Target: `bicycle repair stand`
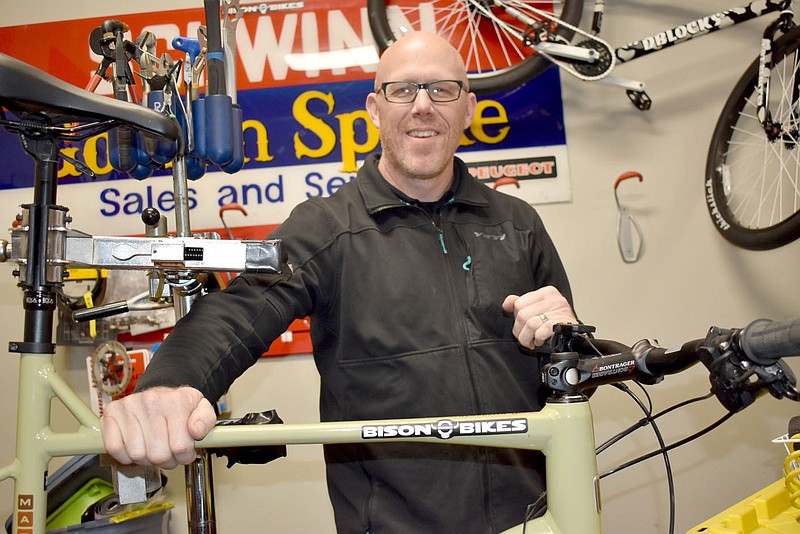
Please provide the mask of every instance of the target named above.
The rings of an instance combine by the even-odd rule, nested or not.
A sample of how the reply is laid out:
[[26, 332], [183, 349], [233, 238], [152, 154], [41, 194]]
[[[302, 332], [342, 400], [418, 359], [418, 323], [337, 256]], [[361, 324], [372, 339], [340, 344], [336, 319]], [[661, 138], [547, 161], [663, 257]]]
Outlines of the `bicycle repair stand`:
[[[235, 241], [193, 237], [190, 231], [185, 149], [180, 128], [174, 121], [151, 110], [81, 91], [10, 57], [0, 54], [0, 104], [20, 118], [12, 121], [0, 116], [1, 125], [20, 136], [22, 147], [35, 160], [33, 203], [23, 205], [10, 241], [0, 241], [0, 261], [14, 261], [20, 266], [14, 273], [23, 292], [24, 324], [23, 341], [9, 342], [9, 351], [20, 354], [16, 455], [14, 462], [0, 469], [0, 480], [15, 479], [15, 504], [12, 530], [18, 534], [44, 534], [46, 525], [46, 481], [49, 461], [54, 457], [96, 453], [102, 450], [99, 419], [56, 372], [52, 361], [56, 347], [52, 337], [58, 287], [63, 283], [67, 266], [148, 271], [154, 296], [172, 301], [178, 319], [186, 314], [193, 300], [199, 296], [203, 285], [197, 282], [202, 273], [221, 271], [279, 272], [283, 258], [279, 240]], [[178, 143], [178, 151], [173, 163], [173, 182], [175, 194], [176, 235], [168, 238], [165, 225], [149, 211], [147, 237], [95, 237], [68, 229], [68, 209], [56, 204], [59, 139], [80, 140], [122, 125]], [[196, 532], [213, 532], [215, 527], [210, 481], [210, 465], [207, 454], [187, 468], [187, 502], [197, 509], [188, 511]], [[56, 433], [50, 427], [51, 399], [58, 398], [81, 425], [76, 432]], [[133, 489], [141, 492], [144, 501], [145, 481], [139, 477], [128, 480]], [[78, 126], [60, 126], [72, 122], [84, 122]], [[172, 292], [162, 291], [169, 284]]]

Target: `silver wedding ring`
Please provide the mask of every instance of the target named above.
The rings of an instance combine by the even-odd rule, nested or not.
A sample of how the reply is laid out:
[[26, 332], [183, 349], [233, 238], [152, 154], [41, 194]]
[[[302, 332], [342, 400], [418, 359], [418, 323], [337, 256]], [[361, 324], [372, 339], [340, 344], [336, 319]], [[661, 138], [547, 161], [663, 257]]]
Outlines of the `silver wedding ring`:
[[545, 313], [540, 313], [542, 314], [538, 314], [538, 316], [542, 322], [543, 324], [547, 322], [549, 318], [548, 317]]

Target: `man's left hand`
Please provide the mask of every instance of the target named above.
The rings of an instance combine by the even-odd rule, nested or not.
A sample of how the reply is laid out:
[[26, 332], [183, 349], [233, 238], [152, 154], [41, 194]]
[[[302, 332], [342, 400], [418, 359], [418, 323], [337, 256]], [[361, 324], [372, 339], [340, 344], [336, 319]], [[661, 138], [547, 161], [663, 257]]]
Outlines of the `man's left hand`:
[[514, 316], [514, 323], [512, 332], [521, 345], [532, 349], [543, 345], [553, 334], [553, 325], [559, 323], [574, 323], [578, 322], [570, 305], [564, 296], [555, 288], [551, 286], [547, 286], [520, 296], [510, 295], [504, 300], [502, 307], [505, 312]]

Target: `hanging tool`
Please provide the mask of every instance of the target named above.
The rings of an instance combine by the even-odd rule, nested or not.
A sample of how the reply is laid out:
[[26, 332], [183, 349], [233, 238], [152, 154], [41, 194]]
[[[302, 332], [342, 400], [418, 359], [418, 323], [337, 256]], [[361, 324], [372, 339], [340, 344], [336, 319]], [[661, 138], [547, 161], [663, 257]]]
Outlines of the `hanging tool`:
[[95, 92], [100, 82], [104, 80], [108, 81], [107, 72], [111, 64], [114, 60], [114, 54], [109, 40], [105, 38], [103, 28], [98, 26], [91, 31], [89, 39], [89, 43], [91, 51], [100, 56], [101, 60], [96, 70], [92, 75], [89, 82], [86, 87], [86, 91]]
[[[119, 100], [128, 101], [139, 103], [141, 99], [129, 62], [133, 60], [139, 61], [141, 50], [133, 43], [125, 39], [124, 35], [130, 28], [123, 22], [112, 18], [103, 22], [101, 26], [94, 28], [90, 34], [89, 40], [90, 50], [101, 57], [101, 61], [86, 88], [88, 90], [94, 92], [102, 80], [111, 81], [115, 98]], [[112, 67], [112, 75], [110, 80], [107, 72], [109, 67]]]
[[150, 31], [143, 31], [133, 43], [137, 51], [137, 60], [140, 70], [139, 76], [142, 80], [143, 89], [142, 90], [142, 104], [146, 106], [146, 101], [150, 88], [149, 82], [154, 74], [153, 65], [158, 62], [158, 57], [155, 55], [157, 39], [154, 33]]
[[638, 178], [640, 183], [643, 179], [640, 173], [634, 171], [630, 171], [622, 174], [618, 177], [614, 185], [614, 193], [616, 204], [618, 209], [617, 232], [617, 240], [619, 249], [623, 260], [627, 263], [633, 263], [640, 259], [644, 245], [643, 236], [639, 227], [632, 217], [628, 208], [620, 203], [617, 190], [620, 184], [625, 180], [632, 178]]
[[[173, 103], [172, 80], [180, 65], [174, 62], [171, 56], [165, 52], [153, 69], [153, 74], [149, 81], [150, 90], [147, 101], [148, 107], [168, 116], [174, 116]], [[168, 164], [177, 155], [177, 143], [163, 140], [156, 140], [151, 143], [151, 157], [157, 164]]]
[[226, 88], [227, 94], [231, 97], [233, 105], [237, 105], [237, 96], [236, 91], [237, 83], [237, 57], [236, 53], [237, 49], [236, 33], [238, 24], [242, 16], [243, 12], [239, 4], [239, 0], [223, 0], [223, 20], [222, 31], [223, 53], [225, 65], [225, 72]]
[[185, 37], [175, 37], [172, 42], [174, 48], [185, 53], [185, 58], [183, 68], [183, 80], [186, 93], [186, 103], [185, 107], [186, 115], [186, 128], [187, 150], [191, 152], [194, 148], [194, 133], [193, 110], [191, 104], [192, 100], [199, 96], [197, 88], [193, 86], [193, 69], [195, 62], [201, 51], [201, 47], [198, 39]]
[[187, 177], [192, 180], [198, 179], [204, 175], [206, 168], [205, 159], [194, 152], [197, 129], [195, 125], [194, 102], [199, 96], [199, 89], [194, 86], [194, 71], [196, 63], [205, 61], [200, 58], [206, 54], [198, 39], [186, 37], [175, 37], [172, 42], [174, 48], [185, 53], [185, 57], [183, 69], [183, 79], [185, 90], [185, 105], [181, 99], [176, 86], [175, 94], [182, 113], [179, 117], [179, 121], [182, 125], [187, 139]]
[[206, 141], [207, 159], [213, 164], [222, 166], [228, 164], [233, 158], [233, 145], [231, 137], [233, 129], [232, 100], [226, 92], [224, 56], [222, 50], [220, 8], [220, 0], [204, 0], [207, 34], [207, 54], [205, 111], [206, 123]]
[[[141, 98], [130, 65], [131, 60], [140, 61], [142, 49], [126, 39], [124, 35], [129, 29], [123, 21], [108, 19], [90, 33], [89, 42], [91, 50], [102, 57], [100, 64], [87, 85], [88, 90], [95, 91], [101, 80], [108, 80], [107, 71], [110, 66], [112, 70], [111, 80], [114, 96], [117, 100], [141, 103]], [[115, 170], [127, 173], [137, 178], [145, 178], [152, 173], [149, 156], [144, 148], [139, 146], [139, 140], [129, 128], [121, 126], [109, 131], [109, 161]]]
[[193, 153], [203, 160], [207, 160], [206, 137], [206, 122], [205, 99], [200, 97], [199, 93], [200, 83], [200, 79], [205, 69], [207, 58], [207, 30], [205, 26], [199, 26], [197, 30], [197, 39], [200, 46], [200, 54], [196, 57], [192, 66], [192, 88], [193, 93], [191, 102], [192, 106], [194, 137]]
[[223, 47], [223, 52], [225, 64], [226, 86], [227, 94], [231, 97], [232, 107], [232, 148], [233, 152], [231, 161], [219, 167], [226, 173], [231, 174], [239, 171], [244, 166], [244, 143], [242, 127], [243, 119], [242, 111], [237, 101], [237, 70], [236, 53], [237, 49], [236, 36], [236, 29], [243, 12], [239, 5], [239, 0], [223, 0], [223, 19], [224, 23], [222, 27]]
[[[156, 38], [154, 32], [145, 31], [137, 37], [133, 45], [133, 58], [137, 63], [140, 71], [136, 73], [142, 81], [141, 104], [147, 106], [151, 87], [149, 82], [154, 75], [154, 63], [159, 60], [155, 55]], [[134, 178], [140, 180], [148, 178], [160, 166], [151, 157], [152, 151], [150, 147], [152, 140], [147, 138], [139, 132], [134, 132], [133, 146], [137, 164], [128, 174]]]

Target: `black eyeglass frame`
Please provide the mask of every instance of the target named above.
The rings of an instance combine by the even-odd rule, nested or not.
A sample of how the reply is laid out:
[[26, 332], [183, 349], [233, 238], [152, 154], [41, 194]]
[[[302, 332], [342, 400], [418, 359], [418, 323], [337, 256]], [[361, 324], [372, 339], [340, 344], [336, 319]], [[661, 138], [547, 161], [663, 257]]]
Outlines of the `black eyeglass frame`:
[[[414, 103], [421, 89], [425, 90], [431, 102], [440, 103], [452, 102], [459, 99], [464, 88], [464, 83], [462, 80], [447, 79], [443, 80], [438, 80], [422, 83], [407, 81], [394, 81], [384, 82], [380, 85], [379, 92], [382, 91], [387, 102], [398, 104], [403, 104]], [[386, 87], [398, 83], [415, 87], [416, 90], [411, 100], [403, 101], [392, 100], [387, 96]], [[442, 82], [452, 82], [458, 84], [458, 91], [455, 97], [442, 100], [431, 94], [429, 86]]]

